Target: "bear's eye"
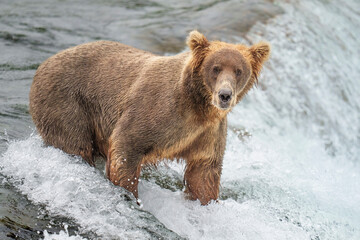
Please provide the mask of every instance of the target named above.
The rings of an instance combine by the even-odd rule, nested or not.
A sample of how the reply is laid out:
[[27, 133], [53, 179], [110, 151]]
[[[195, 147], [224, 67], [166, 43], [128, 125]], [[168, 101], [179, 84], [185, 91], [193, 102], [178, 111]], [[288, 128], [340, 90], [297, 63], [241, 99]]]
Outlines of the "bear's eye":
[[237, 69], [236, 72], [236, 76], [240, 76], [242, 74], [242, 70], [241, 69]]
[[215, 74], [219, 74], [221, 70], [222, 69], [218, 66], [215, 66], [213, 67], [213, 71]]

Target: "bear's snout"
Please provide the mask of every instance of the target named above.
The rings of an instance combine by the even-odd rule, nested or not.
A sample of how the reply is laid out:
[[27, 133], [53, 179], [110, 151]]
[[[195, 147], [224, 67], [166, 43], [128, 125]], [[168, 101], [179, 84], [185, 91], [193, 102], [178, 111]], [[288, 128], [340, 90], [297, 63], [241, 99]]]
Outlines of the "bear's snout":
[[219, 98], [221, 102], [222, 103], [226, 103], [230, 102], [232, 95], [232, 91], [233, 90], [229, 89], [225, 88], [227, 89], [221, 89], [218, 94]]
[[233, 94], [232, 90], [229, 88], [221, 88], [218, 93], [218, 103], [220, 108], [222, 109], [226, 109], [230, 107]]

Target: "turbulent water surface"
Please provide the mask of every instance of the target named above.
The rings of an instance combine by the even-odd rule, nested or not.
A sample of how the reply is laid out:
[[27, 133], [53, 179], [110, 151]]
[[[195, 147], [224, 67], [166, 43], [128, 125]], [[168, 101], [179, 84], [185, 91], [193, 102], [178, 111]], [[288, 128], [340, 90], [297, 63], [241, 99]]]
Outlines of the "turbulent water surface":
[[[60, 1], [1, 0], [0, 5], [0, 223], [0, 239], [243, 239], [360, 239], [360, 31], [358, 25], [360, 21], [360, 2], [356, 0], [328, 1], [301, 1], [297, 0], [277, 1], [174, 1], [157, 0], [153, 1], [95, 0]], [[185, 165], [176, 163], [161, 164], [157, 169], [144, 169], [138, 191], [143, 207], [136, 205], [133, 198], [122, 189], [113, 185], [104, 177], [101, 158], [97, 168], [91, 168], [79, 158], [68, 155], [57, 149], [46, 147], [36, 133], [28, 111], [28, 92], [37, 66], [48, 57], [65, 48], [86, 42], [102, 39], [115, 40], [160, 54], [174, 54], [187, 49], [184, 42], [187, 33], [196, 27], [212, 39], [249, 44], [265, 39], [272, 44], [272, 56], [262, 72], [259, 85], [233, 110], [229, 117], [228, 143], [225, 155], [219, 202], [204, 206], [184, 199], [182, 178]]]

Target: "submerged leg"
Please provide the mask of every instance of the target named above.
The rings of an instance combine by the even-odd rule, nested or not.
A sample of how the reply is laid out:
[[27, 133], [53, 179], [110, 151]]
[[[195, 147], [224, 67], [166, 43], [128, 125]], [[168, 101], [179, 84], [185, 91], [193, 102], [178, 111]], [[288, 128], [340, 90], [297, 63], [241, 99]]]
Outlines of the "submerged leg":
[[107, 157], [106, 168], [106, 172], [107, 176], [112, 183], [121, 186], [134, 194], [135, 198], [138, 198], [138, 184], [140, 175], [141, 167], [141, 159], [142, 159], [141, 155], [130, 151], [126, 152], [121, 150], [122, 148], [115, 142], [114, 144], [110, 143]]
[[221, 166], [214, 166], [200, 163], [205, 161], [198, 161], [194, 163], [189, 163], [187, 164], [184, 178], [186, 187], [185, 192], [190, 200], [195, 200], [199, 199], [202, 205], [206, 205], [212, 200], [217, 200], [219, 194], [219, 190], [221, 171]]

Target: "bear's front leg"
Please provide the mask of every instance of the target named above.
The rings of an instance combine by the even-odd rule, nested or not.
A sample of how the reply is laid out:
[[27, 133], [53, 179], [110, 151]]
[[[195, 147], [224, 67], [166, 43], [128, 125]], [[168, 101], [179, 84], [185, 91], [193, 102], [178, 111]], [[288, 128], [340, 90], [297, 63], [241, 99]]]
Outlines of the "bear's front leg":
[[221, 174], [222, 166], [221, 164], [205, 164], [210, 161], [202, 160], [201, 161], [191, 162], [187, 164], [184, 178], [186, 187], [185, 192], [190, 200], [195, 200], [199, 199], [202, 205], [206, 205], [212, 200], [217, 200], [219, 193], [220, 178]]
[[133, 152], [126, 151], [122, 151], [123, 148], [116, 143], [110, 143], [107, 157], [106, 168], [106, 172], [107, 176], [112, 183], [120, 186], [124, 188], [133, 193], [134, 196], [137, 200], [138, 196], [138, 184], [140, 175], [141, 167], [140, 163], [142, 158], [141, 159], [141, 155]]

